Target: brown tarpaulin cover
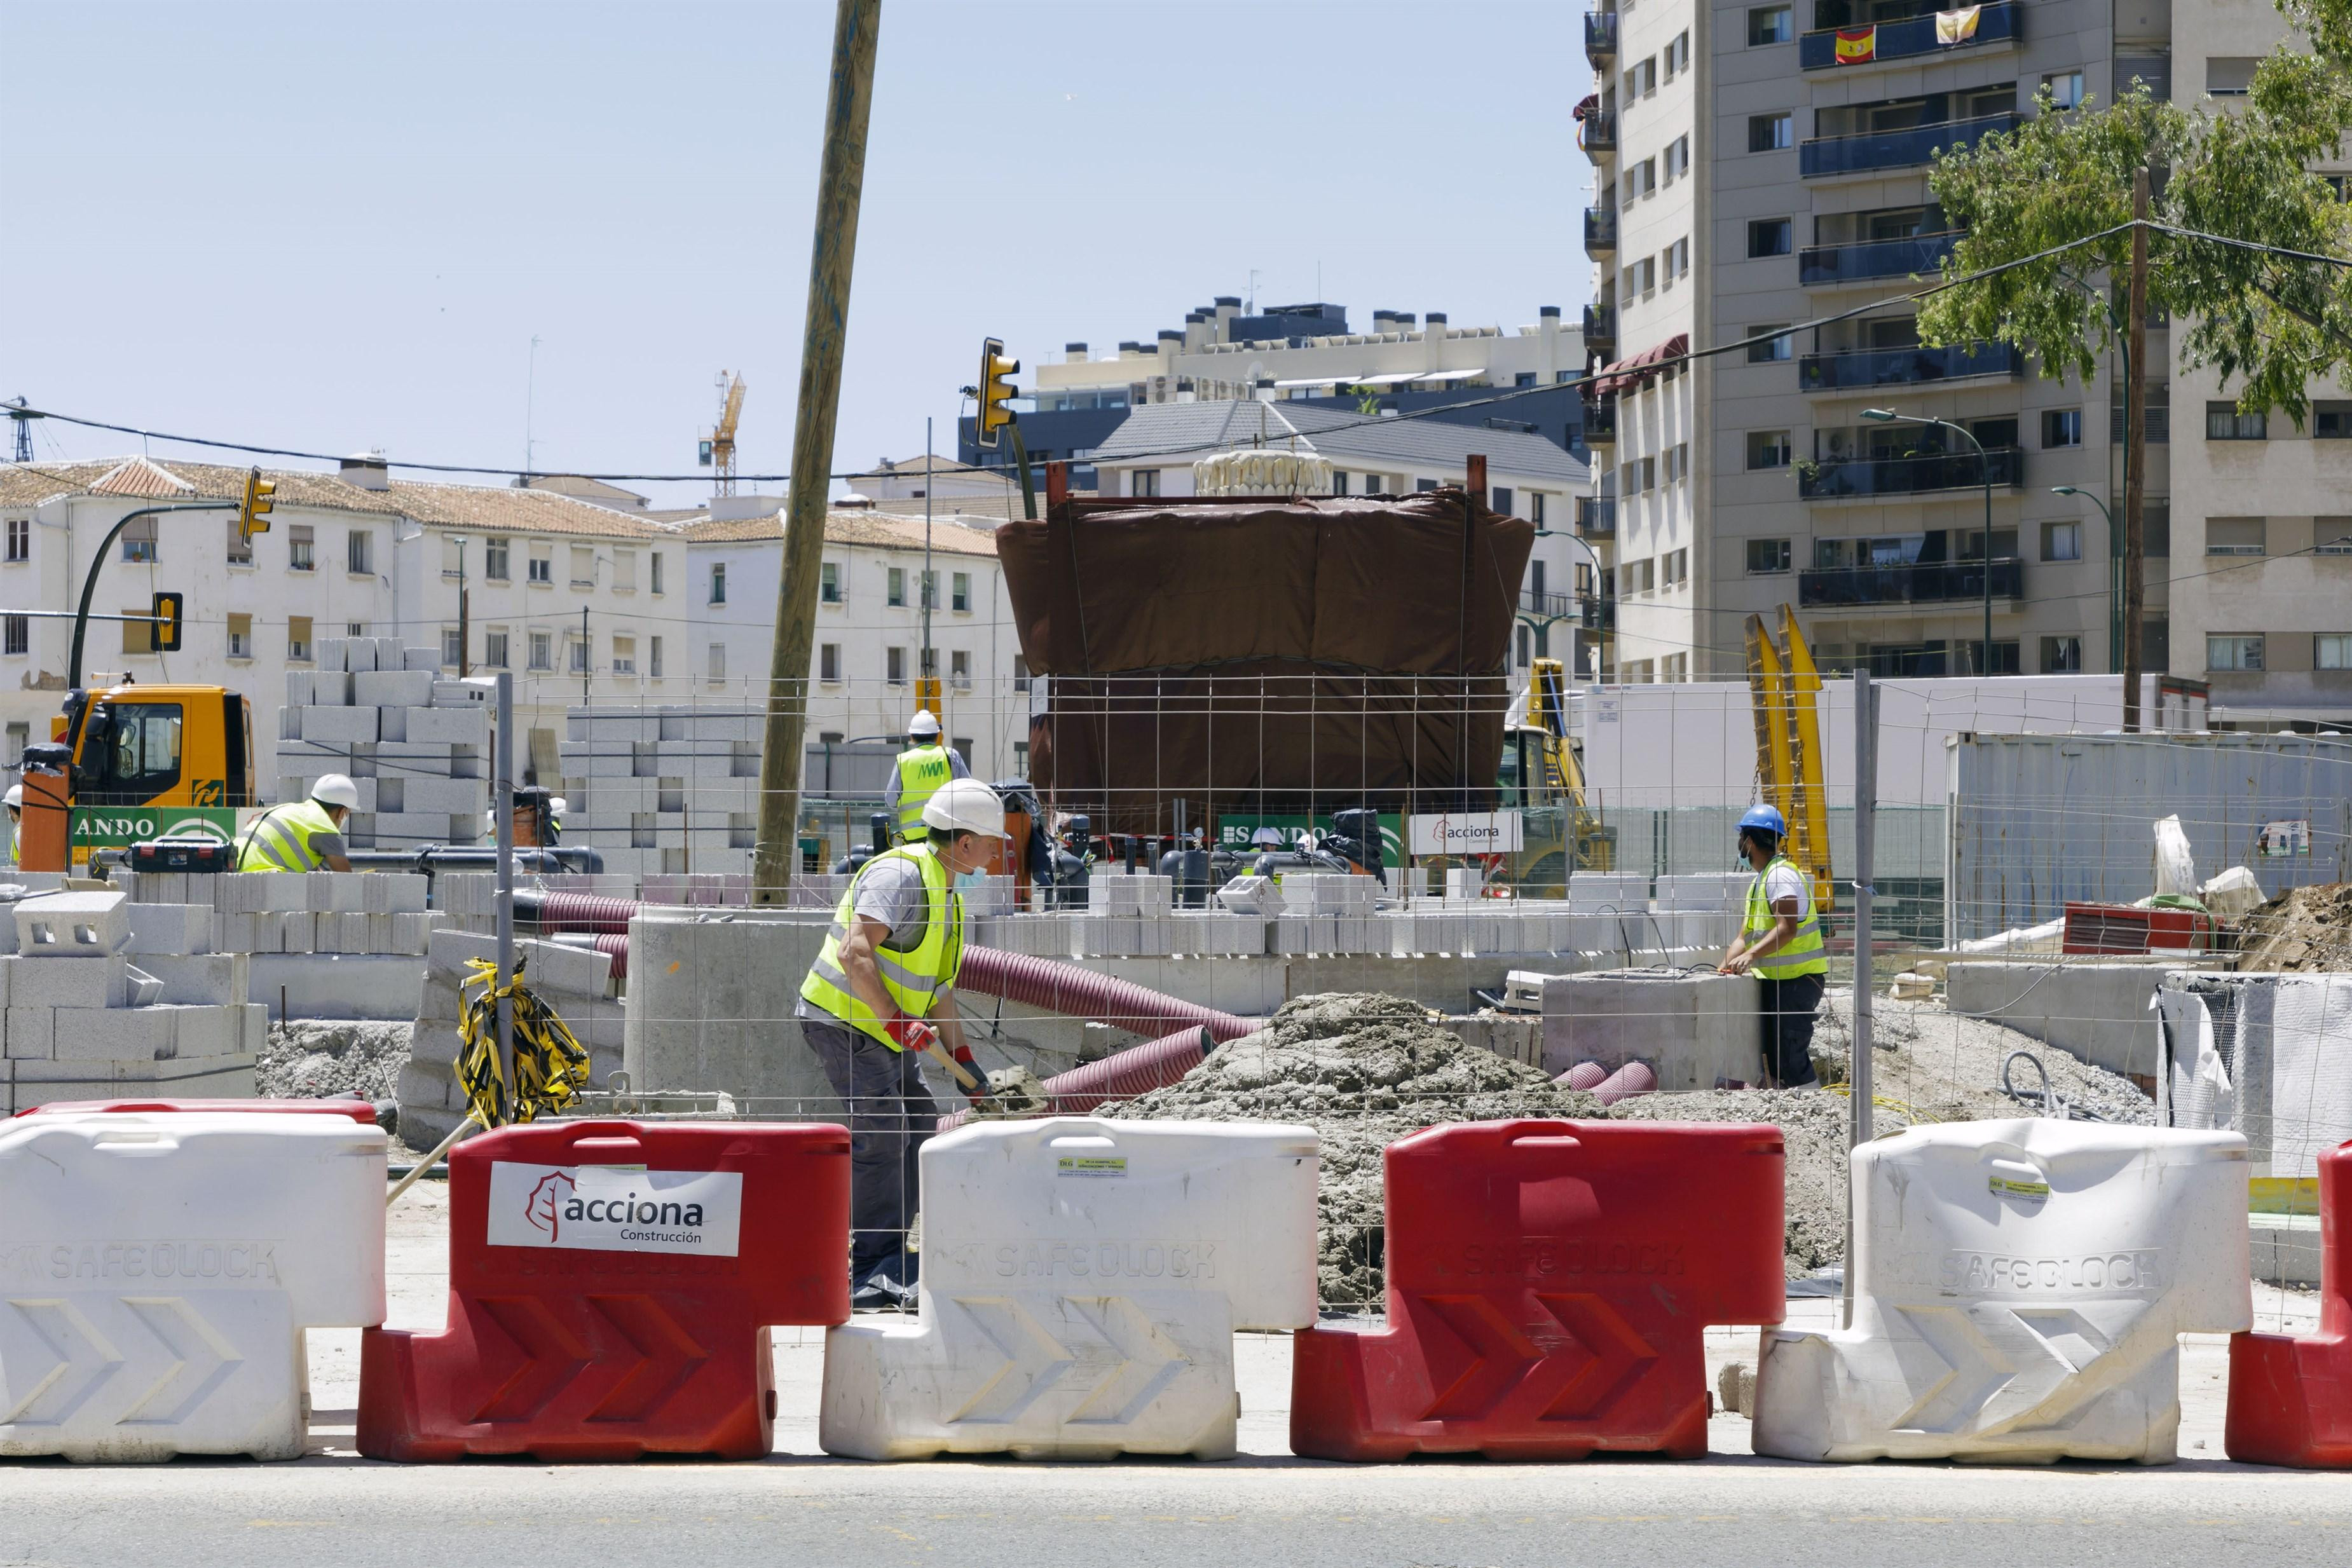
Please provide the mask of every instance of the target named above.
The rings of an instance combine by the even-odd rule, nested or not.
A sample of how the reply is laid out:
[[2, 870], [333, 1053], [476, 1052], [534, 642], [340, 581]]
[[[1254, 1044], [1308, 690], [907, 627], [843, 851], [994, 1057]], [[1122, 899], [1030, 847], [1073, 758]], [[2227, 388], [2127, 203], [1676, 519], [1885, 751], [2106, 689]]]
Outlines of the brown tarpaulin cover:
[[1338, 497], [1136, 504], [1066, 502], [1045, 519], [1003, 524], [996, 538], [1024, 656], [1033, 673], [1052, 676], [1050, 709], [1032, 722], [1032, 778], [1060, 810], [1089, 813], [1098, 831], [1169, 831], [1178, 799], [1197, 824], [1202, 810], [1326, 810], [1371, 803], [1391, 810], [1490, 805], [1509, 697], [1506, 659], [1534, 526], [1480, 507], [1465, 528], [1464, 492], [1451, 487], [1396, 500]]

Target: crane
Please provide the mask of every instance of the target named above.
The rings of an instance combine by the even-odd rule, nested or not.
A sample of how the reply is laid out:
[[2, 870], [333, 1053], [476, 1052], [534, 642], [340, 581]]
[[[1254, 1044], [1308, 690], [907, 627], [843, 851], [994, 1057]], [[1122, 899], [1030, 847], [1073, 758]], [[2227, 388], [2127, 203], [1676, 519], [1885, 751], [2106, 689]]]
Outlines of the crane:
[[1746, 625], [1747, 655], [1757, 741], [1757, 775], [1764, 801], [1780, 810], [1789, 830], [1784, 853], [1812, 880], [1815, 910], [1826, 913], [1832, 905], [1824, 757], [1817, 709], [1822, 681], [1794, 612], [1784, 603], [1780, 609], [1778, 639], [1760, 615], [1749, 614]]
[[736, 434], [745, 393], [745, 382], [740, 374], [721, 371], [716, 382], [725, 389], [719, 419], [712, 434], [699, 443], [698, 464], [714, 468], [715, 496], [732, 496], [735, 492]]

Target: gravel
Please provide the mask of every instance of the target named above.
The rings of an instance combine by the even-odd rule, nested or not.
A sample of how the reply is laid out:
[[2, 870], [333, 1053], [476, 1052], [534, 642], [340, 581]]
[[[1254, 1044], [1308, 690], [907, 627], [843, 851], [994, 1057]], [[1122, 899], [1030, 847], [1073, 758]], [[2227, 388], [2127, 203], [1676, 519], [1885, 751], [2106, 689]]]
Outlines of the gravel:
[[297, 1019], [273, 1026], [257, 1069], [257, 1092], [264, 1098], [353, 1098], [373, 1102], [392, 1101], [396, 1075], [408, 1059], [412, 1024], [403, 1021]]

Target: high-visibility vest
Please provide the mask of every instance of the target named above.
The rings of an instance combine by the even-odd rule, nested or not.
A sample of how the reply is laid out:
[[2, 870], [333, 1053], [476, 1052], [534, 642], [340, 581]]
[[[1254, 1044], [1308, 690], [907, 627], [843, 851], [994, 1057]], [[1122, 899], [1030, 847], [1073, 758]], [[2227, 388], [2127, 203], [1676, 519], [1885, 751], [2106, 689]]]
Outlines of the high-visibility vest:
[[898, 1051], [881, 1021], [852, 990], [842, 960], [842, 947], [852, 926], [858, 881], [874, 866], [892, 858], [910, 860], [919, 865], [926, 894], [926, 923], [921, 939], [911, 951], [876, 946], [873, 954], [885, 989], [902, 1013], [918, 1018], [928, 1016], [938, 990], [951, 986], [959, 970], [963, 941], [964, 907], [947, 869], [929, 845], [894, 848], [866, 862], [843, 894], [825, 940], [801, 988], [801, 997], [833, 1017]]
[[898, 823], [898, 835], [909, 843], [926, 840], [928, 830], [920, 813], [932, 794], [953, 777], [949, 750], [943, 745], [934, 744], [908, 748], [896, 758], [900, 788]]
[[319, 869], [324, 861], [309, 847], [310, 835], [320, 832], [339, 833], [341, 830], [326, 807], [313, 800], [277, 806], [257, 818], [247, 830], [237, 861], [238, 872], [305, 873]]
[[[1811, 883], [1800, 873], [1803, 888], [1799, 923], [1791, 938], [1767, 959], [1753, 964], [1753, 972], [1765, 978], [1781, 980], [1807, 974], [1826, 974], [1827, 967], [1822, 926], [1813, 904]], [[1779, 919], [1765, 894], [1766, 876], [1774, 866], [1794, 866], [1785, 856], [1777, 856], [1755, 878], [1747, 895], [1743, 941], [1773, 928]]]

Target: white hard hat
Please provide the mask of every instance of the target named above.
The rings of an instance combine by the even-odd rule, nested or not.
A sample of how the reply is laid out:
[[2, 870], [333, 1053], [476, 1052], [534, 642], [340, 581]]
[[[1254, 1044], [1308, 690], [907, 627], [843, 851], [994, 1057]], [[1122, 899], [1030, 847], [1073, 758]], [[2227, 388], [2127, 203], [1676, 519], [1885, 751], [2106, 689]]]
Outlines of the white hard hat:
[[22, 785], [13, 785], [5, 791], [5, 805], [11, 809], [22, 809], [24, 795]]
[[929, 799], [922, 809], [922, 821], [931, 829], [949, 831], [968, 831], [1000, 839], [1006, 837], [1003, 806], [992, 788], [974, 779], [954, 779], [940, 786]]
[[926, 737], [937, 737], [942, 732], [939, 719], [928, 710], [918, 709], [908, 726], [908, 732], [910, 736]]
[[564, 797], [551, 797], [549, 803], [550, 815], [559, 820], [567, 810], [568, 802]]
[[310, 799], [322, 804], [340, 807], [356, 811], [359, 802], [359, 793], [352, 780], [343, 774], [330, 774], [320, 778], [311, 788]]

